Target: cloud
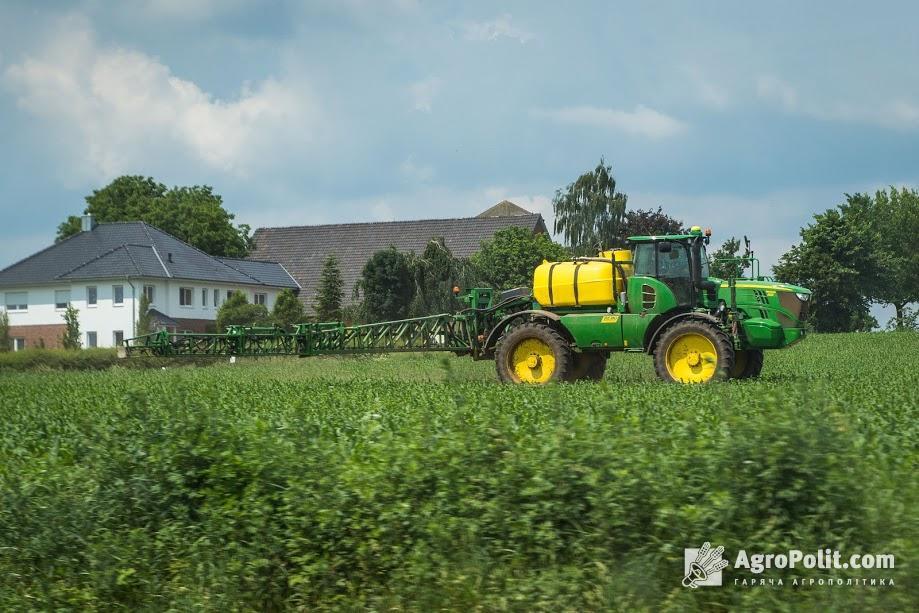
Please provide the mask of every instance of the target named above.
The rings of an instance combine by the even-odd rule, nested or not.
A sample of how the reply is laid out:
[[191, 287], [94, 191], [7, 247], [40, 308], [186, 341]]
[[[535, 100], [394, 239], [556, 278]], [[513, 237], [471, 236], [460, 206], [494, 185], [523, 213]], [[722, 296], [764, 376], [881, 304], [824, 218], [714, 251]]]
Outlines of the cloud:
[[711, 79], [699, 68], [695, 66], [691, 66], [685, 69], [689, 79], [691, 88], [695, 90], [696, 96], [701, 103], [708, 108], [720, 111], [724, 110], [730, 106], [731, 102], [731, 97], [727, 89], [720, 84]]
[[535, 38], [533, 34], [514, 25], [510, 14], [504, 14], [488, 21], [478, 22], [467, 22], [462, 25], [464, 36], [467, 40], [478, 41], [493, 41], [503, 38], [507, 38], [518, 41], [522, 45]]
[[545, 110], [537, 109], [532, 112], [533, 116], [560, 122], [618, 131], [654, 139], [660, 139], [678, 135], [686, 129], [686, 125], [680, 120], [639, 104], [633, 111], [587, 106], [568, 107], [554, 110]]
[[290, 133], [298, 131], [297, 140], [310, 140], [311, 127], [318, 124], [319, 108], [307, 89], [269, 78], [253, 85], [243, 84], [235, 98], [223, 100], [210, 95], [195, 83], [174, 75], [168, 66], [143, 53], [119, 47], [103, 47], [98, 44], [91, 28], [80, 18], [63, 19], [56, 35], [42, 50], [5, 69], [2, 82], [14, 96], [20, 109], [42, 121], [53, 134], [56, 148], [62, 147], [68, 166], [94, 178], [105, 178], [140, 167], [149, 168], [155, 159], [180, 159], [244, 177], [256, 163], [264, 160], [272, 143], [284, 142]]
[[151, 17], [172, 19], [177, 18], [198, 20], [210, 18], [216, 14], [235, 11], [250, 3], [252, 0], [141, 0], [140, 5], [141, 10]]
[[442, 80], [435, 77], [413, 83], [409, 87], [409, 92], [412, 103], [412, 108], [417, 111], [427, 113], [431, 113], [434, 99], [441, 88], [442, 84]]
[[856, 102], [851, 101], [826, 103], [799, 94], [798, 88], [789, 83], [771, 75], [762, 75], [756, 79], [756, 90], [759, 97], [765, 101], [777, 103], [785, 112], [801, 115], [822, 121], [849, 122], [872, 124], [895, 130], [911, 130], [919, 128], [919, 106], [905, 99], [884, 100], [877, 102], [866, 101]]
[[413, 156], [409, 156], [399, 166], [400, 173], [410, 182], [415, 183], [422, 183], [430, 181], [434, 176], [434, 170], [432, 166], [416, 163]]
[[761, 98], [778, 102], [785, 110], [792, 111], [798, 109], [798, 94], [796, 89], [790, 84], [772, 75], [760, 75], [756, 81], [756, 89], [757, 95]]

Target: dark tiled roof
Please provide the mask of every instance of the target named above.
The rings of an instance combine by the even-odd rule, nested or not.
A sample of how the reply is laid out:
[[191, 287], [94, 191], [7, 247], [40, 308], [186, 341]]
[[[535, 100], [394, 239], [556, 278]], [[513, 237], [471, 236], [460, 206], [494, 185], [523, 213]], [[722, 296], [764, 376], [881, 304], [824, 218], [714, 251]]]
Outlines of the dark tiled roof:
[[242, 273], [260, 279], [264, 284], [280, 287], [284, 287], [294, 289], [299, 289], [299, 285], [292, 277], [282, 265], [276, 262], [248, 259], [243, 259], [223, 257], [217, 257], [220, 261], [229, 266]]
[[512, 202], [508, 200], [503, 200], [479, 214], [478, 217], [498, 217], [509, 216], [532, 215], [532, 213]]
[[260, 262], [251, 267], [232, 266], [218, 258], [213, 257], [158, 229], [142, 222], [101, 223], [90, 231], [76, 234], [0, 271], [0, 286], [39, 284], [67, 280], [136, 277], [188, 279], [230, 284], [264, 285], [297, 288], [296, 283], [278, 263]]
[[165, 326], [173, 327], [179, 325], [177, 321], [174, 319], [151, 307], [148, 312], [153, 322]]
[[484, 241], [490, 239], [499, 230], [510, 227], [521, 227], [536, 232], [546, 232], [545, 222], [539, 213], [499, 217], [484, 217], [302, 226], [257, 229], [253, 236], [255, 247], [251, 256], [280, 262], [302, 287], [300, 298], [308, 308], [312, 306], [322, 268], [330, 253], [338, 258], [344, 284], [344, 299], [347, 304], [351, 301], [353, 289], [365, 264], [375, 252], [392, 246], [403, 252], [421, 253], [432, 237], [444, 237], [446, 245], [456, 257], [466, 258], [476, 252]]

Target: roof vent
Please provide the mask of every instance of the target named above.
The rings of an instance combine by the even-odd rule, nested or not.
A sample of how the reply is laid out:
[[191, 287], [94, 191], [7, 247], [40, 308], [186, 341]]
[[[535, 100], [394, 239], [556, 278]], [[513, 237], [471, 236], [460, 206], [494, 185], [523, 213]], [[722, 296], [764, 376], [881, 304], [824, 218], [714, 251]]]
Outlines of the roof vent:
[[94, 219], [91, 214], [86, 214], [81, 217], [81, 231], [86, 232], [92, 231], [96, 224]]
[[173, 257], [171, 252], [170, 251], [167, 255], [167, 259], [169, 263], [173, 263]]

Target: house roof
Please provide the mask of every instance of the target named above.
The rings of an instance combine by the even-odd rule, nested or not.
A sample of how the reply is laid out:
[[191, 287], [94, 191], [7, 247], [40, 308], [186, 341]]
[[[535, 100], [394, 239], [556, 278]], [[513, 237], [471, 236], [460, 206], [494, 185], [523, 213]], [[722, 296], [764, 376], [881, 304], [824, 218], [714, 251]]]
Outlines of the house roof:
[[513, 216], [532, 215], [532, 213], [512, 202], [508, 200], [504, 200], [487, 209], [478, 215], [478, 217], [500, 217]]
[[136, 277], [187, 279], [229, 284], [262, 285], [297, 289], [298, 285], [279, 263], [258, 261], [241, 265], [239, 260], [213, 257], [166, 233], [143, 222], [116, 222], [99, 224], [91, 230], [78, 233], [22, 260], [0, 271], [0, 286], [15, 286], [50, 283], [73, 280]]
[[321, 271], [328, 256], [333, 254], [338, 258], [343, 280], [345, 302], [350, 303], [353, 289], [365, 264], [375, 252], [392, 246], [400, 251], [421, 253], [432, 238], [440, 236], [455, 257], [468, 258], [499, 230], [510, 227], [520, 227], [536, 232], [547, 232], [542, 215], [528, 213], [513, 216], [440, 219], [264, 228], [257, 229], [253, 236], [255, 246], [252, 252], [253, 257], [279, 261], [301, 285], [300, 299], [309, 307], [317, 290]]

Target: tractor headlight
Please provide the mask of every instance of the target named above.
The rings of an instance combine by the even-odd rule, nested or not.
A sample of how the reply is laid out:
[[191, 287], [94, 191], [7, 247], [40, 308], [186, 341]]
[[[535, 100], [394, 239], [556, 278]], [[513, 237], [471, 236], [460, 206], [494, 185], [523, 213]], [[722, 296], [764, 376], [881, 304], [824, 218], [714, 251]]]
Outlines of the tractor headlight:
[[800, 293], [796, 293], [797, 298], [801, 300], [802, 302], [806, 302], [810, 299], [810, 294]]

